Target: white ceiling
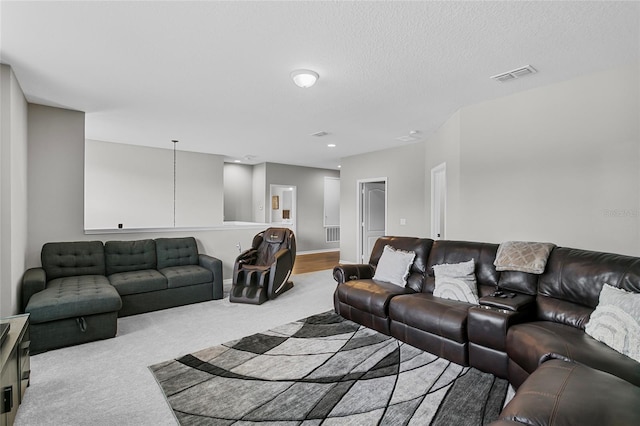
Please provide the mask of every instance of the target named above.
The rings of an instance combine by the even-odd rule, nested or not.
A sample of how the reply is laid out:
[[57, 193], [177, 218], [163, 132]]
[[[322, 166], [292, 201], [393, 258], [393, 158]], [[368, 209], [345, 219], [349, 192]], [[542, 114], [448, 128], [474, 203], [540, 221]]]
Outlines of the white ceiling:
[[[640, 2], [331, 2], [149, 1], [127, 2], [15, 2], [2, 0], [1, 4], [0, 61], [12, 66], [29, 102], [86, 111], [86, 138], [172, 149], [171, 139], [180, 139], [179, 149], [224, 155], [231, 160], [251, 155], [253, 164], [265, 161], [335, 169], [343, 157], [406, 144], [395, 139], [418, 129], [420, 141], [434, 133], [459, 107], [640, 60]], [[288, 75], [296, 68], [311, 68], [321, 75], [316, 86], [305, 90], [295, 86]], [[506, 83], [496, 83], [488, 77], [531, 63], [539, 73]], [[320, 130], [330, 134], [321, 138], [309, 136]]]

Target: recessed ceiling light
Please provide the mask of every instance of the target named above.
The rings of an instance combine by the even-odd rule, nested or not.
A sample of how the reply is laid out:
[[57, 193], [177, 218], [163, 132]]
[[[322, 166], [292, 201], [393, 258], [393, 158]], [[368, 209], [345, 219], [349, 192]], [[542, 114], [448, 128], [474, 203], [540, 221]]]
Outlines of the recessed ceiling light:
[[235, 163], [241, 163], [241, 160], [235, 159], [237, 160], [234, 160]]
[[327, 145], [327, 147], [332, 148], [336, 147], [336, 144], [331, 143]]

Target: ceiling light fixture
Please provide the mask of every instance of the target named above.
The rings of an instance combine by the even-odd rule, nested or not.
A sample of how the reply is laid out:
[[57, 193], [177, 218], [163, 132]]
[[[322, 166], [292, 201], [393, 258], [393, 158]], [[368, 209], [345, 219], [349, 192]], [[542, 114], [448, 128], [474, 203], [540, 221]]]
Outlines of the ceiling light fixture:
[[332, 148], [336, 147], [336, 144], [331, 143], [327, 145], [327, 147]]
[[314, 71], [306, 69], [300, 69], [292, 71], [290, 75], [296, 85], [302, 88], [308, 88], [314, 85], [319, 78], [319, 74]]

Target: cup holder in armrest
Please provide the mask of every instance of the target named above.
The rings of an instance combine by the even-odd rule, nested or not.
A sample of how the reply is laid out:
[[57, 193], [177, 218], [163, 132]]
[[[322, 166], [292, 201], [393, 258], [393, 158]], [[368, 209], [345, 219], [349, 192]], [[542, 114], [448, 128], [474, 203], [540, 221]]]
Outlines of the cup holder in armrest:
[[509, 311], [518, 312], [527, 310], [533, 307], [536, 297], [528, 295], [513, 292], [501, 291], [499, 290], [491, 294], [480, 298], [478, 303], [482, 306], [487, 306]]

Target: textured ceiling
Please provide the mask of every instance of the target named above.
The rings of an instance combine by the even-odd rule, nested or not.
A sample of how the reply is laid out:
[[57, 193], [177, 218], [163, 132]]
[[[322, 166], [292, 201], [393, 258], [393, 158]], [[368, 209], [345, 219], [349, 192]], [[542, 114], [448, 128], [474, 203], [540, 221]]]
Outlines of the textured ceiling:
[[[459, 107], [640, 60], [640, 3], [634, 2], [244, 2], [178, 2], [156, 1], [122, 2], [0, 2], [0, 61], [12, 66], [29, 102], [86, 111], [86, 138], [172, 149], [171, 139], [180, 139], [179, 149], [220, 154], [232, 160], [254, 155], [250, 163], [274, 162], [336, 169], [341, 157], [403, 145], [397, 138], [419, 129], [419, 139], [427, 138]], [[310, 89], [298, 89], [288, 76], [296, 68], [310, 68], [321, 74], [318, 83]], [[539, 73], [501, 85], [488, 77], [531, 63]], [[319, 130], [330, 133], [322, 138], [309, 136]]]

